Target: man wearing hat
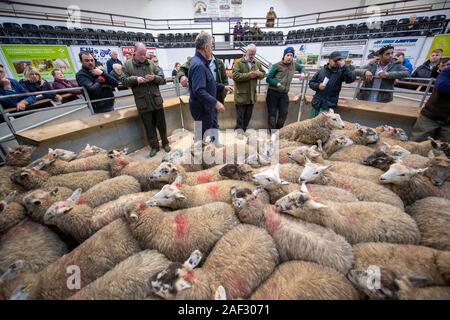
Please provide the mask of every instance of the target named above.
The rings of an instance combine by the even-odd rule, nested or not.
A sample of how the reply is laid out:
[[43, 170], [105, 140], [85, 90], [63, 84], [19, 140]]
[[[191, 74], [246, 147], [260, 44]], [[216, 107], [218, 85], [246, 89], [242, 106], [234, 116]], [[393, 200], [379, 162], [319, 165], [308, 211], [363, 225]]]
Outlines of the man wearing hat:
[[295, 51], [293, 47], [289, 47], [284, 50], [283, 57], [281, 61], [273, 65], [268, 75], [266, 80], [269, 85], [266, 97], [266, 101], [268, 110], [268, 121], [269, 129], [278, 129], [282, 128], [287, 117], [288, 111], [289, 99], [288, 94], [291, 82], [296, 72], [300, 73], [300, 77], [304, 77], [304, 68], [299, 64], [294, 61]]
[[309, 82], [309, 87], [316, 92], [312, 101], [312, 109], [309, 117], [313, 118], [323, 111], [327, 111], [331, 108], [336, 109], [342, 85], [343, 82], [350, 83], [354, 82], [356, 78], [355, 72], [350, 67], [346, 65], [344, 59], [339, 51], [335, 51], [330, 54], [328, 63], [317, 72]]
[[410, 71], [400, 63], [393, 61], [394, 51], [394, 46], [387, 45], [378, 50], [378, 55], [379, 59], [373, 60], [361, 68], [356, 70], [356, 74], [364, 78], [364, 83], [357, 97], [360, 100], [386, 103], [393, 100], [393, 92], [384, 92], [380, 91], [364, 90], [366, 88], [389, 90], [393, 90], [395, 81], [397, 79], [401, 79], [410, 76]]

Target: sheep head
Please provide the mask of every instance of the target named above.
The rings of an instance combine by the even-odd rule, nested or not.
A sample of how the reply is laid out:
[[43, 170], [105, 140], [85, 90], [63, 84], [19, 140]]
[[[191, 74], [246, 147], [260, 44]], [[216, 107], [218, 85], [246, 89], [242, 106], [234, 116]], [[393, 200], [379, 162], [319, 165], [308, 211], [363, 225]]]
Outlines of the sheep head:
[[430, 137], [428, 138], [431, 142], [431, 145], [433, 149], [439, 152], [444, 154], [448, 157], [450, 158], [450, 144], [447, 142], [443, 142], [439, 140], [436, 140]]
[[327, 126], [333, 129], [342, 129], [345, 127], [344, 123], [341, 118], [339, 114], [334, 113], [334, 110], [330, 108], [328, 112], [322, 112], [322, 113], [326, 118], [326, 122]]
[[1, 285], [16, 278], [25, 265], [25, 261], [23, 260], [16, 260], [15, 262], [8, 266], [8, 267], [4, 273], [0, 276], [0, 287], [2, 286]]
[[62, 149], [55, 149], [49, 148], [47, 156], [60, 159], [66, 161], [71, 161], [77, 157], [77, 154], [74, 152], [68, 150]]
[[2, 214], [10, 202], [11, 203], [13, 201], [17, 193], [18, 192], [14, 191], [9, 194], [1, 201], [0, 202], [0, 215]]
[[394, 145], [392, 146], [385, 142], [382, 142], [383, 145], [380, 149], [380, 150], [389, 155], [395, 159], [399, 159], [403, 157], [411, 154], [412, 153], [398, 145]]
[[247, 176], [253, 171], [251, 167], [249, 165], [245, 164], [227, 164], [220, 168], [219, 171], [220, 176], [235, 180], [246, 180]]
[[400, 128], [395, 128], [391, 126], [385, 125], [380, 128], [380, 130], [381, 132], [385, 132], [391, 137], [394, 139], [402, 141], [408, 141], [409, 137], [408, 136], [404, 130]]
[[344, 135], [338, 135], [340, 136], [336, 136], [329, 139], [331, 140], [326, 142], [328, 143], [332, 143], [335, 147], [338, 150], [343, 148], [354, 144], [354, 143], [351, 139]]
[[380, 150], [378, 150], [361, 162], [365, 165], [372, 166], [376, 168], [380, 169], [384, 171], [388, 170], [390, 165], [395, 162], [395, 159], [391, 156]]
[[53, 204], [49, 207], [44, 215], [44, 222], [47, 224], [51, 224], [54, 220], [56, 218], [70, 211], [76, 206], [76, 202], [78, 201], [81, 196], [82, 190], [81, 188], [77, 189], [76, 189], [68, 199], [64, 201], [59, 201]]
[[348, 272], [347, 277], [352, 284], [361, 291], [369, 297], [373, 299], [379, 299], [394, 298], [394, 293], [395, 287], [394, 282], [397, 276], [392, 270], [387, 269], [376, 266], [370, 266], [364, 270], [352, 269]]
[[312, 163], [307, 157], [307, 160], [305, 164], [305, 166], [298, 181], [300, 184], [304, 183], [313, 182], [320, 178], [323, 172], [327, 170], [327, 169], [331, 167], [331, 165], [324, 165]]
[[363, 138], [363, 143], [366, 144], [371, 144], [375, 143], [379, 140], [379, 136], [377, 132], [373, 129], [371, 128], [367, 128], [359, 127], [357, 130], [357, 134]]
[[163, 162], [167, 162], [175, 164], [179, 164], [181, 163], [184, 156], [184, 152], [182, 150], [178, 149], [173, 149], [168, 153], [163, 156], [162, 161]]
[[290, 193], [276, 201], [275, 205], [276, 209], [280, 212], [291, 214], [296, 210], [301, 209], [306, 209], [306, 208], [315, 210], [327, 207], [313, 200], [309, 192], [305, 183], [303, 183], [300, 189]]
[[107, 151], [105, 149], [98, 147], [94, 145], [87, 144], [85, 148], [81, 150], [77, 156], [77, 158], [83, 158], [95, 155], [101, 153], [107, 153]]
[[380, 182], [383, 183], [402, 184], [407, 182], [413, 177], [426, 171], [429, 168], [417, 169], [411, 168], [404, 165], [399, 161], [396, 163], [392, 164], [387, 172], [380, 176]]
[[44, 203], [48, 203], [51, 198], [56, 196], [60, 190], [57, 186], [50, 191], [47, 191], [39, 189], [33, 191], [25, 196], [24, 196], [22, 200], [29, 214], [35, 212], [36, 209]]
[[175, 164], [168, 162], [163, 162], [154, 170], [151, 177], [150, 176], [150, 180], [154, 181], [170, 183], [173, 182], [176, 177], [183, 171], [182, 168]]
[[22, 168], [17, 170], [11, 174], [10, 178], [12, 182], [17, 184], [23, 187], [28, 190], [35, 189], [39, 187], [40, 183], [48, 178], [48, 173], [41, 170], [45, 165], [42, 161], [38, 165], [32, 168]]
[[148, 207], [156, 207], [156, 206], [169, 208], [176, 209], [180, 207], [186, 199], [186, 197], [181, 189], [182, 187], [181, 182], [181, 178], [179, 175], [172, 184], [168, 184], [166, 185], [148, 201], [146, 203]]
[[202, 258], [202, 254], [199, 250], [195, 250], [183, 264], [176, 262], [171, 263], [168, 267], [152, 277], [149, 281], [153, 292], [157, 295], [165, 299], [174, 299], [178, 293], [191, 287], [189, 281], [185, 279], [186, 275], [193, 271], [199, 264]]
[[300, 146], [289, 152], [288, 153], [288, 157], [292, 160], [296, 162], [300, 165], [304, 165], [306, 161], [307, 157], [309, 159], [311, 159], [314, 161], [318, 161], [320, 160], [322, 155], [321, 153], [317, 151], [317, 147], [315, 146], [308, 147], [306, 146]]
[[270, 187], [289, 184], [290, 183], [280, 178], [279, 169], [279, 164], [277, 164], [272, 168], [270, 168], [262, 172], [256, 174], [251, 177], [251, 181], [254, 183], [263, 187]]
[[436, 157], [431, 150], [428, 157], [430, 160], [430, 166], [425, 174], [431, 181], [434, 185], [439, 186], [443, 185], [445, 181], [450, 178], [450, 160], [445, 155], [441, 155]]
[[19, 147], [13, 148], [14, 149], [10, 148], [9, 149], [5, 157], [5, 161], [7, 166], [22, 167], [27, 166], [31, 161], [31, 156], [33, 152], [36, 148], [34, 146], [22, 145], [17, 146]]

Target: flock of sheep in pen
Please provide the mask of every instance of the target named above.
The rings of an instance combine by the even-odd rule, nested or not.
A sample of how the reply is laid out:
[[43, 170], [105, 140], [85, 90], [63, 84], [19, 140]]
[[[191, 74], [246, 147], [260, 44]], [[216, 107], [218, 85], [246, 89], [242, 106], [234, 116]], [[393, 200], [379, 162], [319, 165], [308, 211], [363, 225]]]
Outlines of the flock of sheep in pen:
[[[195, 144], [186, 150], [174, 150], [160, 163], [151, 160], [137, 161], [120, 151], [108, 151], [89, 145], [78, 154], [65, 150], [50, 150], [46, 156], [31, 163], [32, 147], [22, 145], [8, 152], [5, 166], [0, 168], [0, 299], [428, 299], [450, 299], [450, 180], [450, 145], [433, 139], [420, 143], [410, 142], [403, 130], [386, 126], [373, 129], [342, 121], [338, 114], [326, 112], [313, 119], [290, 124], [279, 131], [279, 165], [266, 166], [266, 159], [274, 147], [270, 138], [258, 154], [249, 157], [245, 163], [229, 163], [224, 165], [184, 164], [183, 158], [197, 146], [223, 157], [233, 146], [218, 149], [211, 143]], [[80, 269], [75, 287], [69, 285], [73, 267]]]

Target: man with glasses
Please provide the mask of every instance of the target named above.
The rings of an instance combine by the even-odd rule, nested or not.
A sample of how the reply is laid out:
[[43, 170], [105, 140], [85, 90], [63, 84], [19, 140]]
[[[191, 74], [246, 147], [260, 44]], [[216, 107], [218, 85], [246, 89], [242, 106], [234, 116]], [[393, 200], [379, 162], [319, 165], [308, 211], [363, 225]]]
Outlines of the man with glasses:
[[114, 110], [113, 88], [118, 86], [120, 82], [96, 66], [94, 57], [92, 53], [83, 51], [78, 54], [83, 67], [76, 73], [76, 80], [79, 86], [84, 87], [87, 91], [91, 100], [103, 99], [108, 98], [113, 98], [91, 103], [95, 113], [102, 113], [112, 111]]
[[343, 82], [350, 83], [354, 82], [356, 78], [355, 72], [353, 71], [351, 67], [347, 66], [344, 59], [339, 51], [335, 51], [330, 54], [328, 63], [317, 72], [309, 82], [309, 87], [316, 92], [312, 101], [312, 109], [309, 118], [313, 118], [320, 114], [323, 111], [327, 111], [331, 108], [333, 109], [337, 108], [339, 96]]
[[394, 86], [395, 80], [405, 78], [410, 76], [410, 71], [400, 63], [393, 61], [394, 47], [389, 45], [388, 45], [381, 48], [378, 52], [379, 59], [371, 62], [360, 69], [356, 69], [356, 74], [364, 78], [364, 82], [361, 90], [358, 95], [358, 99], [367, 101], [387, 103], [393, 101], [393, 92], [388, 92], [365, 90], [363, 89], [372, 89], [393, 90]]

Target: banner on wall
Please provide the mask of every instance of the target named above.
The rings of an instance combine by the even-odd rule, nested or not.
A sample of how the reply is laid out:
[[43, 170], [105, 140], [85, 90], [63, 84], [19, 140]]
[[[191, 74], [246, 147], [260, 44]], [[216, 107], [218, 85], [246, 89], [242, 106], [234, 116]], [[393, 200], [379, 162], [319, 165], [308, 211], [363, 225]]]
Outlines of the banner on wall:
[[364, 61], [367, 61], [367, 57], [370, 53], [374, 53], [384, 46], [388, 45], [392, 45], [394, 48], [394, 53], [398, 53], [400, 52], [404, 53], [405, 57], [409, 59], [412, 65], [414, 66], [416, 61], [419, 57], [423, 47], [426, 37], [406, 37], [404, 38], [393, 38], [377, 39], [373, 39], [369, 40], [367, 52]]
[[228, 18], [242, 18], [242, 0], [194, 0], [193, 2], [194, 18], [196, 22], [199, 22], [211, 19], [214, 21], [227, 21]]
[[320, 59], [319, 59], [322, 46], [322, 43], [305, 43], [303, 44], [295, 45], [297, 50], [297, 61], [301, 64], [305, 66], [318, 66], [320, 61]]
[[119, 54], [119, 60], [122, 60], [122, 57], [120, 55], [120, 51], [119, 47], [105, 46], [70, 46], [70, 49], [73, 55], [73, 58], [76, 63], [77, 70], [81, 69], [81, 62], [79, 61], [78, 54], [82, 51], [88, 51], [93, 52], [95, 59], [99, 61], [106, 67], [106, 63], [111, 57], [112, 50], [113, 51], [117, 51]]
[[323, 43], [320, 61], [320, 65], [324, 65], [328, 62], [330, 54], [334, 51], [339, 51], [346, 60], [347, 58], [352, 60], [354, 66], [361, 66], [364, 57], [364, 53], [366, 48], [367, 40], [352, 40], [350, 41], [332, 41]]
[[445, 34], [447, 35], [441, 35], [435, 36], [427, 57], [429, 59], [433, 50], [437, 49], [441, 49], [444, 51], [442, 57], [450, 58], [450, 34]]
[[232, 76], [232, 71], [234, 64], [238, 60], [244, 56], [241, 54], [215, 54], [214, 56], [217, 58], [221, 59], [224, 63], [225, 68], [226, 70], [227, 76], [231, 78]]
[[26, 66], [31, 66], [39, 70], [42, 76], [42, 78], [48, 81], [53, 81], [52, 70], [56, 68], [61, 69], [67, 79], [75, 79], [75, 70], [68, 50], [66, 46], [41, 46], [3, 45], [1, 48], [7, 64], [12, 73], [12, 77], [18, 80], [23, 79], [23, 73]]
[[[122, 46], [124, 47], [120, 47], [121, 53], [123, 57], [123, 61], [121, 62], [124, 62], [134, 55], [135, 48], [133, 47], [135, 46]], [[155, 47], [147, 47], [147, 55], [150, 59], [157, 56]]]

